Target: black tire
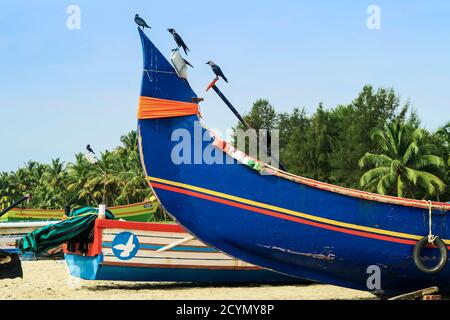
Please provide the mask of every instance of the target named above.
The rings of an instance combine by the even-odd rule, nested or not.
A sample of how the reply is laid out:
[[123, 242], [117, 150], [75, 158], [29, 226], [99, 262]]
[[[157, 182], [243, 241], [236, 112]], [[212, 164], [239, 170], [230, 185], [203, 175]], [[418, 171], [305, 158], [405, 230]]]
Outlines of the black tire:
[[428, 237], [425, 237], [416, 244], [414, 248], [413, 255], [414, 262], [417, 268], [421, 271], [428, 274], [435, 274], [443, 270], [447, 263], [448, 254], [446, 245], [440, 238], [436, 238], [433, 244], [438, 247], [440, 254], [440, 258], [438, 263], [436, 266], [429, 268], [424, 265], [420, 258], [422, 250], [428, 243]]

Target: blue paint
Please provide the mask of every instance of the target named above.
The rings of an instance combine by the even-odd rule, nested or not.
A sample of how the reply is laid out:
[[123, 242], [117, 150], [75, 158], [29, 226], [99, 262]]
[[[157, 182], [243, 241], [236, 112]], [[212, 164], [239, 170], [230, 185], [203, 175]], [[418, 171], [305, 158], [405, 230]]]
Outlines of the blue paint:
[[70, 274], [75, 277], [87, 280], [97, 280], [97, 274], [100, 263], [103, 261], [103, 257], [101, 255], [94, 257], [80, 256], [82, 255], [65, 254], [65, 259], [68, 266]]
[[[186, 228], [203, 241], [236, 258], [273, 270], [301, 278], [367, 291], [367, 267], [377, 264], [381, 269], [382, 291], [387, 295], [438, 285], [443, 293], [450, 293], [450, 267], [435, 275], [422, 274], [415, 266], [412, 258], [413, 246], [352, 235], [307, 225], [169, 191], [156, 189], [158, 196], [165, 208]], [[363, 226], [423, 236], [428, 235], [428, 210], [366, 200], [322, 190], [274, 176], [262, 175], [246, 166], [238, 164], [208, 165], [173, 164], [170, 153], [177, 143], [170, 140], [173, 130], [186, 129], [194, 138], [196, 116], [181, 117], [151, 120], [138, 120], [138, 128], [142, 138], [142, 149], [145, 167], [151, 176], [163, 179], [192, 185], [320, 217]], [[158, 84], [157, 89], [143, 79], [141, 95], [151, 97], [162, 97], [179, 101], [186, 101], [186, 93], [191, 90], [188, 84], [175, 75]], [[433, 219], [433, 233], [445, 239], [450, 238], [446, 212], [435, 212]], [[153, 45], [141, 31], [141, 38], [145, 39], [144, 55], [148, 68], [158, 68], [157, 64], [166, 59], [158, 52], [157, 59], [150, 58], [156, 51]], [[213, 138], [203, 142], [202, 151], [209, 146]], [[209, 135], [203, 128], [202, 133]], [[435, 256], [436, 250], [430, 250]]]
[[134, 258], [138, 252], [140, 247], [138, 237], [132, 233], [128, 232], [123, 232], [116, 235], [113, 241], [112, 246], [112, 250], [114, 254], [118, 259], [126, 261]]
[[20, 254], [20, 250], [13, 248], [1, 248], [1, 251], [11, 254]]
[[303, 280], [276, 273], [266, 270], [217, 270], [201, 269], [179, 268], [162, 268], [144, 267], [106, 266], [101, 264], [103, 260], [102, 256], [92, 257], [87, 257], [76, 255], [66, 254], [65, 259], [70, 271], [71, 275], [82, 279], [89, 280], [122, 281], [154, 281], [208, 283], [304, 283]]

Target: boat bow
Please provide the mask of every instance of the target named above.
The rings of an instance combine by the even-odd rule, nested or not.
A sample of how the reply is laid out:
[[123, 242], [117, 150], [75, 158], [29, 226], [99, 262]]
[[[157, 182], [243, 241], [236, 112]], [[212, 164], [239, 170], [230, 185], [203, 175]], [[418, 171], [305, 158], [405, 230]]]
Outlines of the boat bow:
[[[143, 117], [139, 112], [138, 129], [142, 163], [151, 186], [158, 196], [163, 206], [186, 228], [203, 241], [234, 257], [275, 271], [310, 280], [358, 289], [394, 294], [439, 285], [443, 291], [450, 291], [450, 271], [447, 267], [439, 273], [430, 275], [420, 272], [416, 267], [412, 258], [414, 244], [428, 234], [429, 205], [420, 201], [381, 196], [325, 184], [293, 175], [264, 165], [264, 174], [261, 167], [247, 165], [242, 161], [236, 161], [235, 150], [210, 134], [199, 122], [198, 110], [195, 106], [196, 96], [188, 82], [178, 77], [172, 66], [144, 33], [139, 30], [143, 45], [144, 65], [141, 94], [141, 99], [150, 99], [145, 108], [165, 108], [160, 117], [153, 111], [151, 117]], [[450, 239], [450, 233], [446, 219], [450, 206], [442, 203], [435, 203], [431, 205], [433, 233], [443, 239]], [[180, 137], [187, 138], [193, 152], [189, 156], [177, 154], [186, 161], [179, 162], [175, 151], [179, 147]], [[382, 283], [381, 288], [368, 286], [369, 270], [379, 270]], [[208, 163], [195, 161], [206, 153], [220, 154], [223, 161], [219, 163]], [[436, 258], [436, 250], [430, 249], [428, 257], [431, 261]], [[195, 145], [198, 134], [203, 138], [199, 147]], [[445, 240], [446, 246], [450, 245], [450, 240]]]

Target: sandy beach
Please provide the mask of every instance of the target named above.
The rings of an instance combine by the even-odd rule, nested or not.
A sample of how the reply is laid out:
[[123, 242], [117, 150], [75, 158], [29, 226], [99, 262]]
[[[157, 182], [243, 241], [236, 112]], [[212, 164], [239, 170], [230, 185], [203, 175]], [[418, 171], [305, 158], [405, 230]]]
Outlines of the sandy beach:
[[64, 299], [87, 300], [91, 299], [110, 300], [141, 300], [145, 299], [154, 300], [158, 299], [193, 300], [211, 299], [216, 300], [226, 299], [259, 300], [317, 300], [358, 299], [374, 299], [374, 296], [369, 293], [326, 285], [286, 285], [282, 286], [276, 285], [253, 285], [241, 286], [234, 285], [226, 286], [203, 285], [168, 283], [134, 283], [87, 281], [76, 279], [69, 275], [64, 261], [23, 261], [24, 279], [0, 280], [0, 300], [7, 299], [42, 299], [46, 300], [57, 299]]

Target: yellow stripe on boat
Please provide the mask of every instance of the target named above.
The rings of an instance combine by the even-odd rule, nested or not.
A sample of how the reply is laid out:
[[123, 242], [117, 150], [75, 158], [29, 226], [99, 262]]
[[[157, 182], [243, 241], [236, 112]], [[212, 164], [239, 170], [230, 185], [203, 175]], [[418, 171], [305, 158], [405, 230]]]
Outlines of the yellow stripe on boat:
[[[195, 186], [177, 182], [148, 176], [147, 179], [152, 182], [157, 182], [194, 191], [200, 192], [206, 194], [254, 206], [302, 218], [309, 220], [356, 230], [369, 232], [377, 234], [385, 235], [412, 240], [416, 240], [418, 241], [424, 237], [410, 234], [380, 229], [343, 222], [320, 217], [279, 207], [231, 195], [207, 189]], [[450, 244], [450, 240], [444, 240], [445, 244]]]

